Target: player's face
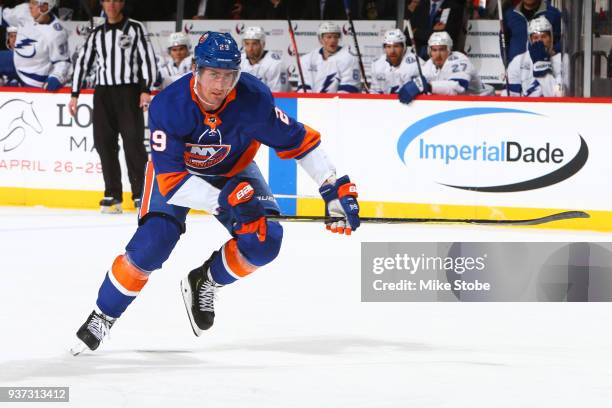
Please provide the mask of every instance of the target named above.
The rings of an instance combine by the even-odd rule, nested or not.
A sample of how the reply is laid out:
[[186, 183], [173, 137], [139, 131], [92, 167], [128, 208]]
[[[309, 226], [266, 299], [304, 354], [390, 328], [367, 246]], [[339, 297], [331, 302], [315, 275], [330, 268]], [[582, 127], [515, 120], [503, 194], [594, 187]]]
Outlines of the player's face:
[[523, 5], [527, 7], [529, 8], [527, 9], [532, 9], [540, 0], [523, 0]]
[[248, 59], [255, 59], [255, 60], [259, 59], [263, 51], [262, 43], [258, 40], [248, 39], [243, 41], [244, 48], [246, 55]]
[[391, 64], [395, 66], [399, 64], [403, 55], [404, 49], [403, 44], [399, 43], [393, 44], [384, 44], [384, 50], [386, 54], [387, 58]]
[[321, 43], [323, 47], [324, 51], [325, 51], [331, 54], [335, 53], [338, 50], [339, 46], [340, 35], [337, 33], [326, 33], [321, 35]]
[[102, 5], [104, 12], [108, 19], [113, 20], [119, 17], [122, 12], [124, 5], [124, 0], [102, 0]]
[[175, 64], [180, 64], [189, 54], [188, 48], [187, 47], [183, 45], [178, 45], [180, 46], [174, 46], [170, 48], [170, 55]]
[[16, 41], [17, 33], [8, 33], [7, 44], [7, 45], [9, 49], [14, 49]]
[[531, 33], [530, 39], [532, 43], [539, 41], [543, 42], [545, 48], [549, 50], [550, 50], [552, 43], [552, 38], [549, 32], [536, 32], [532, 34]]
[[238, 71], [226, 69], [210, 68], [204, 68], [197, 73], [198, 77], [196, 88], [199, 95], [205, 102], [211, 106], [211, 109], [215, 109], [219, 107], [227, 95], [234, 86]]
[[445, 62], [449, 55], [449, 51], [447, 46], [443, 45], [432, 45], [431, 48], [431, 59], [435, 66], [439, 68], [443, 66]]
[[29, 4], [29, 8], [31, 16], [36, 20], [37, 19], [44, 13], [48, 11], [48, 4], [39, 5], [38, 1], [36, 0], [30, 0]]

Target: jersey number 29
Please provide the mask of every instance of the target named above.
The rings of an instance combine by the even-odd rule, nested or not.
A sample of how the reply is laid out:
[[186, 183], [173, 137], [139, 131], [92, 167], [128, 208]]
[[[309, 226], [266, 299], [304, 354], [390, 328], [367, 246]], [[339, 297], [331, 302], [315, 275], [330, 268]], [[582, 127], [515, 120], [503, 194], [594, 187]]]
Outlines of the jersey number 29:
[[283, 122], [284, 124], [289, 125], [290, 123], [289, 118], [282, 110], [277, 107], [275, 107], [275, 111], [277, 118]]
[[161, 130], [157, 130], [152, 133], [151, 138], [151, 146], [153, 150], [158, 151], [160, 152], [165, 151], [167, 143], [166, 142], [167, 135]]

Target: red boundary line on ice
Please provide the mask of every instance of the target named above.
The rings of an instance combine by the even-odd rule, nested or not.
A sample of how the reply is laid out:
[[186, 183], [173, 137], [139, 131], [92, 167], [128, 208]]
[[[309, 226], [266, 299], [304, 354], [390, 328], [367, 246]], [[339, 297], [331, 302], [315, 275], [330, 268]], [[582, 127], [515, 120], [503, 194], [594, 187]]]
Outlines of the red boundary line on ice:
[[[523, 97], [481, 96], [420, 95], [416, 99], [431, 101], [475, 101], [514, 102], [553, 103], [588, 103], [599, 104], [612, 103], [612, 97], [593, 97], [589, 98], [571, 97], [537, 97], [535, 98]], [[343, 93], [339, 94], [331, 93], [299, 93], [282, 92], [273, 94], [277, 98], [286, 98], [309, 99], [315, 98], [322, 99], [329, 99], [333, 98], [346, 99], [394, 100], [397, 100], [397, 95], [379, 94], [351, 94]], [[62, 94], [71, 94], [71, 89], [66, 87], [54, 92], [49, 92], [39, 88], [17, 87], [0, 87], [0, 92], [37, 93]], [[94, 89], [84, 89], [79, 92], [82, 94], [93, 94]], [[159, 93], [154, 90], [153, 94]]]

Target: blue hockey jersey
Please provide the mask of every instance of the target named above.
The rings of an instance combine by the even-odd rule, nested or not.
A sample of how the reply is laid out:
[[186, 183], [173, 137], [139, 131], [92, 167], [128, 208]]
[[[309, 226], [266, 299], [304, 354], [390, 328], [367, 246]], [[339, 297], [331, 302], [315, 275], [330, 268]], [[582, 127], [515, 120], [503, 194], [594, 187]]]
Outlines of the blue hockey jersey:
[[169, 200], [193, 177], [220, 176], [230, 177], [242, 171], [254, 158], [262, 143], [274, 149], [281, 159], [300, 159], [320, 144], [320, 133], [290, 118], [274, 104], [274, 99], [269, 89], [251, 74], [242, 73], [241, 77], [220, 108], [212, 112], [204, 111], [193, 89], [195, 78], [190, 74], [181, 77], [153, 99], [149, 113], [149, 125], [151, 132], [151, 146], [155, 177], [161, 193]]

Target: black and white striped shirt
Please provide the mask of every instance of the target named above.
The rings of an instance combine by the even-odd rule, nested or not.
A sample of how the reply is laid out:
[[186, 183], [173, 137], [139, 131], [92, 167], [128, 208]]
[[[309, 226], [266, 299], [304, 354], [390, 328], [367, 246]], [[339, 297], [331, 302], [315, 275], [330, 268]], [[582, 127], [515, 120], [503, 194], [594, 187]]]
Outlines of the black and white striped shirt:
[[125, 18], [118, 23], [111, 24], [107, 22], [95, 28], [88, 37], [75, 62], [72, 85], [72, 96], [78, 96], [83, 80], [96, 61], [96, 86], [108, 86], [134, 84], [138, 84], [143, 92], [149, 92], [151, 87], [157, 76], [157, 70], [154, 52], [143, 24], [137, 21]]

